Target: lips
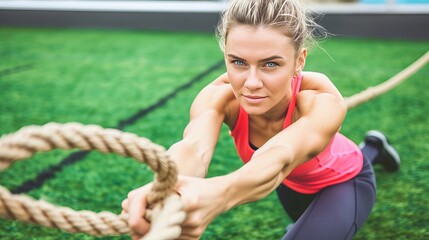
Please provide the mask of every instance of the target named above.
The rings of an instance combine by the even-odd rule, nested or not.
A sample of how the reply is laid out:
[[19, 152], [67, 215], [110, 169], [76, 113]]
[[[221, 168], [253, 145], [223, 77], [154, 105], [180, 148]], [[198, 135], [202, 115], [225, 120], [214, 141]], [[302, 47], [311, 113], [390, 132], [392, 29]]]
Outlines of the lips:
[[266, 97], [265, 96], [251, 95], [244, 95], [243, 93], [242, 97], [243, 96], [245, 100], [251, 103], [259, 103], [263, 101]]
[[253, 99], [259, 99], [266, 98], [262, 96], [248, 95], [242, 95], [246, 98]]

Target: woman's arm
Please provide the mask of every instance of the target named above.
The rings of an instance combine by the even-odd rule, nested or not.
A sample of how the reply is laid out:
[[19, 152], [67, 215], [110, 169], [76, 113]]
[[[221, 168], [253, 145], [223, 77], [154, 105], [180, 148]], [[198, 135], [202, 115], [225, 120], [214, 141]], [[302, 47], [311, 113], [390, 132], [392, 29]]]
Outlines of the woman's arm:
[[[168, 152], [172, 160], [175, 161], [178, 167], [179, 175], [175, 190], [181, 195], [185, 210], [188, 215], [183, 226], [191, 226], [192, 232], [182, 231], [187, 236], [198, 236], [198, 230], [193, 226], [204, 226], [199, 223], [194, 216], [199, 214], [192, 214], [192, 210], [199, 210], [195, 203], [200, 203], [205, 205], [201, 208], [205, 210], [209, 209], [213, 218], [218, 215], [218, 211], [213, 211], [213, 207], [218, 210], [220, 208], [210, 200], [214, 200], [212, 195], [222, 191], [215, 190], [219, 186], [211, 185], [207, 186], [203, 177], [205, 177], [219, 136], [222, 123], [229, 118], [229, 105], [231, 100], [235, 99], [229, 84], [225, 84], [225, 74], [206, 87], [197, 95], [191, 107], [190, 114], [190, 121], [184, 131], [182, 140], [174, 144], [169, 148]], [[148, 231], [150, 225], [143, 217], [146, 211], [147, 197], [151, 188], [151, 183], [129, 192], [127, 199], [122, 202], [123, 212], [129, 213], [129, 226], [133, 230], [132, 239], [137, 239]], [[207, 201], [201, 200], [201, 196], [208, 197]]]
[[172, 159], [177, 164], [180, 175], [194, 176], [199, 177], [205, 177], [215, 149], [219, 136], [221, 127], [226, 117], [226, 113], [228, 104], [234, 97], [229, 85], [219, 82], [224, 78], [221, 76], [213, 83], [204, 88], [196, 97], [191, 107], [190, 114], [190, 121], [184, 131], [182, 140], [174, 144], [169, 148], [168, 152]]

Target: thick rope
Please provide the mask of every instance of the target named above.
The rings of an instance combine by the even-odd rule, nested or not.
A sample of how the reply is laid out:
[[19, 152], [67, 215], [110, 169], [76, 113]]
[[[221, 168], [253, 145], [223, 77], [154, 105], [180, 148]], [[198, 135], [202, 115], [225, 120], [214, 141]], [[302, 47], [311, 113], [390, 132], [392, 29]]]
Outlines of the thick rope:
[[[51, 150], [55, 148], [69, 149], [78, 148], [84, 150], [90, 150], [95, 149], [101, 152], [108, 153], [114, 152], [124, 156], [132, 157], [140, 162], [147, 163], [151, 169], [157, 173], [151, 194], [148, 198], [148, 203], [152, 206], [156, 205], [151, 214], [152, 226], [150, 231], [143, 239], [175, 239], [179, 237], [181, 232], [180, 226], [185, 217], [179, 197], [171, 193], [177, 178], [176, 166], [169, 160], [164, 148], [157, 145], [144, 138], [131, 134], [112, 129], [103, 129], [97, 126], [85, 126], [77, 123], [61, 124], [51, 123], [41, 127], [33, 126], [23, 128], [15, 134], [6, 135], [0, 138], [0, 171], [6, 168], [15, 161], [27, 158], [36, 152]], [[18, 220], [29, 223], [35, 223], [49, 227], [57, 227], [69, 232], [80, 232], [98, 236], [124, 234], [130, 231], [127, 225], [127, 215], [118, 216], [108, 212], [95, 213], [88, 211], [77, 211], [64, 207], [58, 207], [43, 201], [36, 201], [26, 196], [12, 194], [0, 185], [0, 216]], [[346, 99], [346, 104], [349, 109], [372, 99], [388, 91], [402, 82], [421, 68], [429, 61], [429, 51], [414, 63], [391, 78], [375, 87], [371, 87]]]
[[[98, 126], [91, 125], [85, 126], [78, 123], [59, 124], [55, 123], [50, 123], [43, 126], [31, 126], [25, 127], [13, 134], [2, 136], [0, 140], [0, 170], [4, 169], [17, 160], [28, 158], [37, 152], [49, 151], [56, 148], [67, 149], [97, 150], [104, 153], [115, 153], [133, 158], [140, 162], [145, 163], [156, 173], [151, 194], [148, 197], [148, 204], [158, 210], [152, 212], [152, 226], [163, 226], [179, 230], [172, 231], [165, 229], [156, 233], [150, 233], [146, 239], [174, 239], [180, 236], [180, 224], [184, 219], [184, 214], [181, 210], [181, 203], [179, 197], [169, 197], [169, 201], [163, 200], [171, 194], [177, 178], [177, 171], [174, 162], [170, 161], [164, 148], [136, 135], [113, 129], [104, 129]], [[55, 206], [43, 201], [38, 201], [23, 195], [13, 195], [6, 189], [0, 186], [0, 216], [49, 227], [55, 227], [70, 232], [81, 232], [97, 236], [125, 234], [130, 231], [127, 225], [127, 215], [118, 216], [108, 212], [95, 213], [88, 211], [75, 211], [69, 208]], [[153, 213], [161, 214], [164, 209], [168, 212], [167, 216], [172, 216], [174, 220], [161, 219], [169, 224], [162, 223], [160, 218]]]
[[429, 62], [429, 50], [421, 57], [412, 64], [386, 81], [380, 84], [375, 87], [370, 87], [363, 91], [353, 95], [345, 99], [348, 110], [370, 100], [385, 93], [401, 83], [407, 79], [415, 73]]

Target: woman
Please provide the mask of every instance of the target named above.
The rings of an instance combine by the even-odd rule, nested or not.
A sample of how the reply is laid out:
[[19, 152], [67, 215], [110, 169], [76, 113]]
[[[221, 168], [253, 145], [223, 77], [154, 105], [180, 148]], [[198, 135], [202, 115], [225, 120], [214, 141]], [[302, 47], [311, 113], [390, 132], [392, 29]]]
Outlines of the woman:
[[[182, 239], [195, 239], [200, 238], [208, 224], [218, 215], [238, 205], [258, 200], [276, 190], [283, 207], [296, 224], [285, 234], [284, 239], [351, 239], [367, 218], [375, 201], [375, 178], [371, 163], [379, 162], [391, 170], [397, 170], [399, 166], [399, 157], [384, 135], [376, 131], [369, 132], [361, 149], [338, 132], [344, 120], [347, 109], [340, 93], [324, 74], [312, 72], [303, 72], [307, 54], [305, 43], [311, 40], [311, 32], [317, 27], [301, 7], [298, 0], [233, 0], [223, 15], [218, 30], [219, 43], [224, 53], [227, 72], [203, 89], [194, 100], [190, 112], [190, 121], [184, 131], [183, 139], [171, 147], [168, 152], [177, 164], [180, 175], [175, 189], [181, 196], [187, 216], [182, 226]], [[236, 171], [224, 176], [204, 179], [212, 158], [222, 124], [226, 124], [230, 130], [240, 157], [246, 164]], [[130, 214], [129, 224], [135, 233], [134, 238], [138, 238], [148, 231], [149, 225], [143, 218], [146, 205], [145, 198], [150, 188], [150, 184], [131, 192], [122, 205], [125, 212]]]

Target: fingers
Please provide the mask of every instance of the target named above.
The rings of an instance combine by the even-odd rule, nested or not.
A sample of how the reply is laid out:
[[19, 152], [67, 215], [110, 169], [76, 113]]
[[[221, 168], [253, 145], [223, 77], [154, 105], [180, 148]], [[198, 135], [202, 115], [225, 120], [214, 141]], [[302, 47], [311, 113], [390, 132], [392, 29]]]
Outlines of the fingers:
[[[204, 192], [206, 188], [205, 182], [200, 179], [180, 176], [177, 183], [176, 182], [175, 190], [181, 197], [183, 208], [182, 208], [186, 214], [174, 216], [169, 215], [168, 224], [174, 227], [179, 224], [182, 230], [179, 239], [200, 239], [211, 218], [211, 212], [213, 212], [212, 205], [206, 195], [199, 194], [199, 192]], [[149, 222], [146, 221], [145, 216], [147, 204], [147, 197], [150, 192], [151, 185], [145, 185], [145, 186], [132, 191], [128, 194], [128, 198], [123, 200], [121, 204], [124, 213], [128, 213], [128, 222], [132, 233], [131, 235], [132, 239], [139, 239], [149, 232], [150, 226]], [[167, 222], [167, 217], [162, 219]], [[202, 199], [202, 195], [207, 197]], [[196, 191], [196, 189], [201, 190], [201, 191]]]
[[121, 211], [124, 213], [125, 213], [129, 212], [128, 207], [129, 209], [129, 199], [132, 198], [133, 198], [139, 194], [143, 191], [144, 192], [148, 192], [152, 184], [148, 184], [146, 185], [141, 187], [133, 190], [128, 193], [128, 197], [122, 201], [121, 206], [123, 210]]
[[128, 198], [124, 199], [121, 204], [122, 208], [122, 213], [128, 213], [128, 224], [131, 231], [131, 235], [132, 239], [139, 239], [149, 231], [150, 225], [144, 217], [146, 212], [147, 203], [146, 199], [148, 194], [150, 190], [150, 186], [146, 185], [144, 186], [129, 192]]
[[129, 217], [128, 222], [129, 220], [129, 226], [131, 230], [135, 233], [140, 235], [144, 235], [149, 229], [149, 224], [145, 219], [144, 217], [146, 209], [147, 204], [146, 199], [146, 194], [142, 193], [140, 193], [129, 199], [128, 209]]
[[122, 213], [127, 213], [128, 211], [128, 206], [129, 202], [127, 197], [126, 199], [123, 200], [121, 204], [122, 210], [123, 208]]

